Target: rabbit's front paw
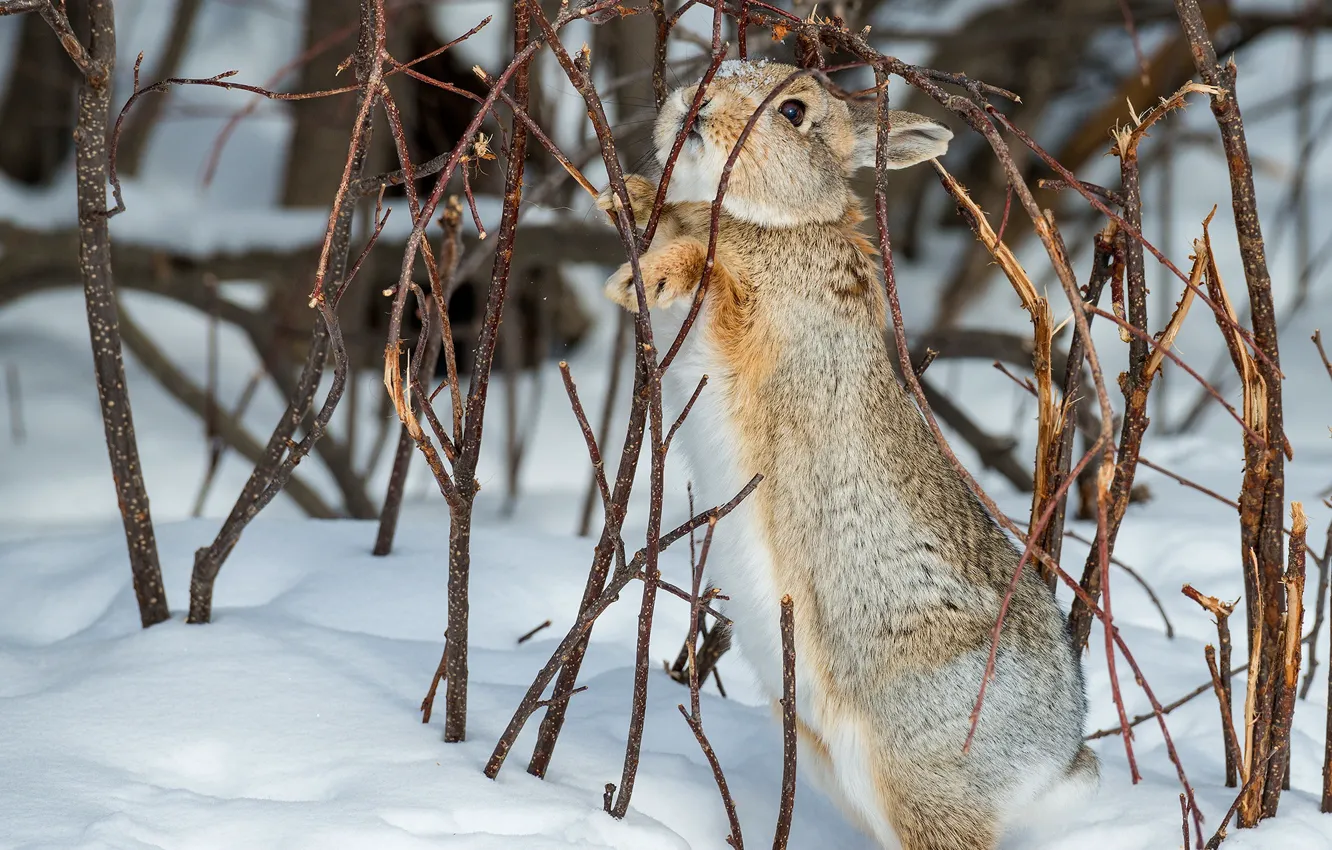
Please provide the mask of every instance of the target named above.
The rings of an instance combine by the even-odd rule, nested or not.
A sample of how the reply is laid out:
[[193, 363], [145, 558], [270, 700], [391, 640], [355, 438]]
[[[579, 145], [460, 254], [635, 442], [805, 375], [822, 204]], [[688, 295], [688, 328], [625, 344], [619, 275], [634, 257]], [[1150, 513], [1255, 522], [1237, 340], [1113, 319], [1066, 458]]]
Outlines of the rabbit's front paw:
[[[657, 186], [650, 180], [639, 175], [627, 175], [624, 180], [635, 222], [641, 227], [649, 218], [655, 201]], [[622, 206], [612, 187], [608, 186], [600, 192], [596, 202], [597, 207], [606, 213], [612, 213]]]
[[[691, 297], [699, 282], [707, 250], [697, 241], [687, 240], [672, 243], [659, 249], [649, 251], [639, 258], [648, 309], [666, 306], [683, 297]], [[637, 312], [638, 302], [630, 264], [625, 263], [608, 279], [605, 290], [609, 299], [632, 312]]]

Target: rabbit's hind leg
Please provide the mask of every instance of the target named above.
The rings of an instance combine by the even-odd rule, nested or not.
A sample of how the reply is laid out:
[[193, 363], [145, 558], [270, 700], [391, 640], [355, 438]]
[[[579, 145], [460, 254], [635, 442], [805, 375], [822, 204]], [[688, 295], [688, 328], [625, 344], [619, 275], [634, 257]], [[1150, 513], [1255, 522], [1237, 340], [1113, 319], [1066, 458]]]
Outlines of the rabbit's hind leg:
[[977, 799], [975, 792], [938, 782], [940, 778], [920, 774], [909, 777], [900, 774], [880, 782], [888, 809], [888, 815], [903, 850], [994, 850], [998, 845], [1001, 827], [985, 800]]
[[[807, 779], [840, 810], [846, 820], [868, 836], [876, 837], [883, 842], [882, 828], [876, 829], [853, 799], [848, 796], [840, 785], [827, 746], [821, 737], [797, 717], [796, 724], [798, 748], [798, 765], [802, 775]], [[783, 711], [779, 701], [774, 701], [773, 706], [776, 713], [779, 717]], [[897, 845], [888, 845], [895, 850]]]

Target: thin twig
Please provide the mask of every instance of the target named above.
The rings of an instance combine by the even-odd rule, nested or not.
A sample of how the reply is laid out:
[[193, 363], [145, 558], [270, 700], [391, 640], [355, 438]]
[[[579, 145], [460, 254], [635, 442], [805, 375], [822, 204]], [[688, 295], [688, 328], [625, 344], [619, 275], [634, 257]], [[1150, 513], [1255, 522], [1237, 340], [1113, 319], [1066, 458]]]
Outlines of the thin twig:
[[[658, 559], [661, 515], [664, 498], [664, 456], [659, 449], [662, 443], [661, 376], [646, 301], [629, 196], [604, 107], [590, 76], [590, 53], [585, 47], [574, 60], [557, 37], [557, 29], [536, 3], [529, 9], [563, 71], [584, 101], [597, 138], [613, 192], [619, 203], [615, 207], [615, 224], [628, 255], [639, 306], [635, 319], [639, 354], [642, 396], [652, 441], [650, 491], [645, 554], [645, 578], [638, 625], [633, 702], [621, 780], [611, 814], [621, 819], [627, 812], [635, 780], [645, 719], [648, 678], [648, 645], [659, 578]], [[529, 771], [543, 776], [563, 720], [563, 711], [553, 707], [543, 723]], [[604, 534], [586, 590], [585, 599], [594, 591], [595, 578], [603, 581], [610, 551], [618, 551], [618, 527], [615, 534]], [[581, 659], [581, 646], [578, 655], [557, 683], [556, 693], [571, 687]], [[639, 433], [634, 453], [641, 444], [644, 419], [631, 414], [631, 429], [637, 417]], [[608, 531], [611, 522], [622, 523], [622, 515], [608, 519]], [[631, 481], [624, 487], [626, 498]]]
[[[207, 623], [211, 619], [213, 588], [220, 569], [248, 524], [282, 490], [298, 465], [322, 435], [345, 389], [347, 367], [344, 344], [331, 300], [320, 290], [309, 352], [287, 407], [269, 439], [263, 462], [257, 464], [231, 511], [212, 543], [196, 551], [191, 579], [188, 623]], [[375, 77], [382, 62], [375, 45], [382, 44], [384, 19], [383, 0], [362, 3], [360, 41], [355, 57], [356, 75], [363, 82]], [[327, 283], [336, 292], [347, 270], [353, 203], [343, 203], [326, 234], [320, 254], [328, 258]], [[364, 167], [370, 139], [370, 105], [375, 99], [374, 89], [362, 87], [359, 96], [361, 101], [350, 143], [340, 191], [345, 195], [345, 185], [359, 178]], [[305, 420], [319, 386], [330, 350], [334, 356], [334, 378], [321, 409], [310, 424], [304, 439], [293, 445], [290, 437]]]
[[1238, 783], [1238, 766], [1243, 761], [1237, 733], [1234, 726], [1233, 709], [1230, 699], [1230, 687], [1229, 676], [1224, 681], [1219, 672], [1215, 648], [1209, 644], [1205, 648], [1205, 657], [1212, 680], [1213, 689], [1217, 697], [1221, 718], [1226, 769], [1226, 786], [1235, 787]]
[[[1182, 589], [1183, 594], [1194, 601], [1214, 616], [1217, 629], [1220, 650], [1219, 669], [1230, 669], [1232, 643], [1228, 622], [1236, 603], [1226, 603], [1214, 597], [1204, 595], [1186, 583]], [[1233, 749], [1227, 739], [1225, 752], [1226, 758], [1226, 786], [1237, 787], [1241, 762], [1239, 745], [1237, 739]], [[1222, 680], [1218, 677], [1214, 677], [1218, 688], [1218, 697], [1223, 717], [1232, 717], [1233, 705], [1231, 685], [1229, 677]]]
[[1308, 657], [1304, 682], [1301, 687], [1300, 699], [1305, 699], [1313, 683], [1315, 674], [1319, 664], [1317, 657], [1318, 640], [1325, 616], [1328, 600], [1330, 567], [1332, 567], [1332, 522], [1330, 520], [1326, 534], [1323, 553], [1321, 557], [1309, 553], [1314, 559], [1319, 571], [1319, 577], [1316, 594], [1315, 615], [1310, 633]]
[[[1210, 680], [1195, 688], [1176, 700], [1163, 706], [1160, 714], [1167, 715], [1176, 709], [1212, 689], [1213, 685]], [[1095, 740], [1112, 736], [1120, 735], [1122, 731], [1121, 727], [1115, 726], [1090, 733], [1084, 736], [1084, 740]], [[1157, 717], [1157, 712], [1155, 710], [1132, 717], [1129, 722], [1130, 727], [1135, 727]], [[1247, 671], [1250, 666], [1246, 663], [1230, 670], [1227, 681], [1234, 676]]]
[[783, 737], [783, 765], [782, 790], [772, 850], [783, 850], [787, 847], [796, 794], [797, 736], [796, 653], [795, 643], [793, 602], [789, 595], [784, 595], [780, 602], [780, 630], [782, 651], [783, 695], [781, 700]]
[[[968, 753], [978, 726], [988, 686], [995, 676], [995, 668], [1000, 648], [1001, 633], [1008, 610], [1019, 584], [1025, 566], [1032, 557], [1036, 543], [1055, 512], [1059, 498], [1100, 449], [1099, 443], [1091, 446], [1069, 476], [1061, 483], [1061, 490], [1046, 501], [1041, 516], [1028, 530], [1023, 551], [1014, 569], [991, 631], [989, 653], [979, 689], [970, 717], [970, 726], [963, 747], [963, 754]], [[1128, 750], [1131, 762], [1133, 758], [1130, 746]]]
[[[575, 650], [599, 616], [618, 598], [619, 594], [639, 573], [646, 561], [647, 551], [645, 547], [638, 552], [626, 567], [617, 570], [605, 588], [596, 596], [591, 604], [582, 608], [578, 619], [558, 646], [545, 666], [538, 673], [494, 749], [484, 771], [487, 777], [493, 779], [497, 776], [513, 745], [527, 720], [536, 709], [540, 697], [560, 669], [569, 662]], [[752, 493], [763, 478], [757, 474], [736, 496], [726, 503], [692, 518], [658, 540], [660, 551], [714, 519], [720, 520], [732, 511]]]
[[[718, 758], [704, 731], [701, 714], [700, 683], [697, 661], [693, 654], [702, 620], [702, 609], [705, 596], [701, 591], [702, 580], [716, 525], [716, 519], [709, 521], [699, 557], [694, 560], [694, 538], [690, 535], [691, 562], [690, 625], [686, 646], [689, 650], [689, 674], [690, 708], [688, 712], [682, 704], [677, 707], [693, 732], [713, 772], [730, 826], [730, 832], [726, 838], [726, 843], [736, 850], [743, 850], [743, 839], [735, 805]], [[690, 506], [692, 514], [692, 491], [690, 497]]]
[[664, 454], [669, 448], [676, 433], [684, 423], [689, 413], [708, 382], [708, 377], [705, 373], [700, 379], [694, 391], [667, 433], [661, 450]]
[[604, 470], [604, 462], [594, 434], [588, 421], [566, 361], [560, 361], [559, 368], [574, 414], [584, 438], [592, 462], [594, 479], [601, 495], [604, 507], [608, 509], [613, 497], [608, 486]]
[[419, 708], [422, 713], [422, 723], [428, 725], [432, 715], [434, 702], [439, 684], [444, 681], [447, 675], [448, 647], [446, 642], [429, 688]]
[[1323, 364], [1330, 378], [1332, 378], [1332, 363], [1324, 349], [1322, 343], [1320, 330], [1316, 330], [1311, 338], [1317, 349]]
[[[610, 438], [610, 432], [614, 410], [615, 400], [619, 393], [625, 349], [630, 335], [631, 323], [630, 313], [621, 311], [617, 319], [614, 341], [610, 351], [609, 378], [602, 408], [597, 439], [598, 445], [604, 446]], [[594, 467], [585, 495], [577, 532], [579, 536], [587, 536], [590, 532], [593, 510], [599, 487], [597, 479], [597, 471]]]
[[1286, 571], [1282, 579], [1286, 593], [1286, 609], [1283, 620], [1283, 643], [1280, 649], [1280, 669], [1275, 672], [1275, 686], [1271, 757], [1264, 789], [1264, 809], [1275, 815], [1281, 791], [1287, 786], [1290, 763], [1291, 735], [1302, 649], [1303, 623], [1303, 597], [1306, 574], [1305, 539], [1307, 528], [1307, 519], [1300, 502], [1294, 500], [1290, 507], [1293, 532], [1290, 536]]
[[529, 640], [543, 630], [551, 626], [552, 622], [548, 619], [543, 622], [521, 636], [517, 640], [517, 644], [521, 645]]
[[[1217, 850], [1226, 837], [1228, 825], [1237, 812], [1246, 796], [1254, 790], [1263, 770], [1255, 770], [1253, 776], [1248, 779], [1221, 820], [1217, 830], [1205, 845], [1205, 850]], [[1267, 763], [1263, 763], [1260, 768], [1265, 767]]]

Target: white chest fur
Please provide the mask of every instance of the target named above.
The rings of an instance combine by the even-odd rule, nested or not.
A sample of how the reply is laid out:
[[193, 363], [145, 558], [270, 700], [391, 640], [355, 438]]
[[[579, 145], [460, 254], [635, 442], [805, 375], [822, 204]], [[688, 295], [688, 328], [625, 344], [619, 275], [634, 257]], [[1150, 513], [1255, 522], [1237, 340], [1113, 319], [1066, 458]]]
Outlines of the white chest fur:
[[[776, 584], [772, 553], [760, 522], [755, 500], [752, 496], [717, 525], [708, 562], [708, 579], [728, 598], [720, 607], [734, 621], [734, 637], [744, 658], [753, 667], [766, 695], [775, 700], [782, 695], [779, 601], [785, 590]], [[740, 435], [726, 404], [730, 389], [727, 369], [706, 338], [706, 305], [663, 382], [668, 418], [683, 407], [705, 373], [709, 381], [676, 438], [689, 468], [699, 510], [726, 502], [735, 496], [758, 471], [746, 468], [740, 455]], [[664, 341], [673, 338], [689, 308], [687, 304], [660, 311], [660, 318], [654, 322], [654, 333]]]
[[[783, 693], [779, 601], [785, 590], [778, 585], [774, 556], [752, 497], [717, 525], [708, 562], [709, 579], [729, 598], [721, 608], [733, 621], [737, 646], [770, 700], [777, 701]], [[677, 438], [684, 451], [700, 506], [712, 506], [729, 500], [748, 482], [754, 471], [746, 468], [741, 457], [738, 428], [726, 405], [729, 388], [725, 365], [712, 348], [704, 332], [706, 315], [702, 315], [681, 350], [663, 385], [668, 410], [681, 410], [705, 373], [710, 379]], [[837, 768], [827, 775], [816, 769], [809, 776], [876, 836], [886, 850], [901, 847], [884, 816], [866, 759], [867, 748], [859, 724], [845, 722], [846, 718], [827, 716], [818, 694], [819, 680], [797, 664], [797, 710], [804, 724], [820, 736]], [[662, 339], [673, 338], [688, 307], [668, 309], [653, 326]], [[814, 768], [808, 757], [817, 754], [807, 752], [804, 764]]]

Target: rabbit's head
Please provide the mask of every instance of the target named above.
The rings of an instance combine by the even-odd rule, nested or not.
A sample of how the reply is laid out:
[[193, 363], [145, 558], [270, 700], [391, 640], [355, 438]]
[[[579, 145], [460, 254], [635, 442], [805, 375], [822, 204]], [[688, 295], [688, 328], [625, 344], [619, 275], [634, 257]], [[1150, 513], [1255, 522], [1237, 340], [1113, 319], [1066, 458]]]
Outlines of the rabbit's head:
[[[765, 226], [782, 227], [839, 220], [854, 200], [849, 178], [858, 167], [875, 165], [877, 104], [843, 100], [833, 95], [814, 77], [798, 77], [767, 104], [746, 139], [729, 178], [723, 209], [734, 217]], [[711, 202], [715, 197], [723, 168], [745, 126], [767, 97], [798, 69], [771, 61], [725, 61], [707, 88], [698, 119], [675, 164], [668, 191], [668, 202]], [[896, 110], [889, 112], [888, 167], [903, 168], [944, 154], [952, 134], [947, 127], [918, 114]], [[698, 87], [694, 85], [675, 90], [665, 103], [656, 122], [654, 139], [658, 161], [664, 166]]]

